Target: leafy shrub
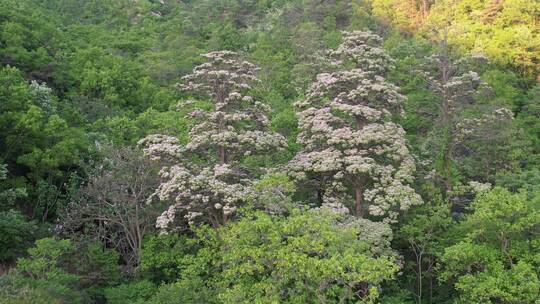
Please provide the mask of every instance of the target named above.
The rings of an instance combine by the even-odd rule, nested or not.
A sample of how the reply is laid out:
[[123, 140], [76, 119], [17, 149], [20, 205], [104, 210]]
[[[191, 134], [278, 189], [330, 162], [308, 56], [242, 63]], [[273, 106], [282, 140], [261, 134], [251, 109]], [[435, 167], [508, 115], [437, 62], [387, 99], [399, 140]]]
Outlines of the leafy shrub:
[[11, 296], [15, 298], [25, 297], [25, 292], [29, 290], [40, 290], [47, 293], [48, 297], [76, 303], [82, 302], [83, 296], [78, 290], [78, 282], [79, 276], [69, 272], [63, 267], [68, 260], [75, 254], [75, 248], [69, 240], [56, 240], [51, 238], [36, 240], [35, 247], [28, 249], [29, 258], [18, 258], [16, 266], [6, 277], [2, 282], [2, 288], [6, 293], [13, 289], [15, 292]]
[[0, 304], [59, 304], [63, 303], [61, 299], [55, 298], [49, 293], [46, 290], [27, 287], [23, 287], [14, 295], [8, 296], [4, 293], [2, 298], [0, 298]]
[[186, 254], [194, 251], [193, 242], [186, 237], [173, 234], [159, 235], [150, 237], [144, 242], [141, 257], [140, 269], [148, 278], [157, 283], [165, 282], [170, 283], [174, 282], [180, 279], [182, 271], [185, 267], [183, 259]]
[[0, 282], [0, 294], [14, 303], [39, 303], [36, 298], [51, 299], [51, 304], [58, 300], [62, 303], [78, 303], [99, 302], [105, 300], [104, 287], [119, 283], [120, 275], [118, 268], [119, 256], [117, 252], [103, 248], [100, 243], [76, 244], [69, 240], [58, 240], [51, 238], [45, 238], [36, 241], [34, 246], [28, 250], [28, 258], [19, 258], [16, 265]]
[[14, 210], [10, 210], [8, 211], [0, 212], [0, 262], [10, 261], [20, 255], [29, 244], [31, 240], [33, 231], [35, 231], [37, 227], [35, 222], [26, 220], [24, 216], [19, 212]]
[[151, 282], [147, 280], [143, 280], [137, 282], [122, 284], [116, 287], [110, 288], [105, 289], [105, 295], [108, 304], [114, 304], [135, 303], [138, 301], [145, 300], [149, 299], [156, 291], [156, 286]]

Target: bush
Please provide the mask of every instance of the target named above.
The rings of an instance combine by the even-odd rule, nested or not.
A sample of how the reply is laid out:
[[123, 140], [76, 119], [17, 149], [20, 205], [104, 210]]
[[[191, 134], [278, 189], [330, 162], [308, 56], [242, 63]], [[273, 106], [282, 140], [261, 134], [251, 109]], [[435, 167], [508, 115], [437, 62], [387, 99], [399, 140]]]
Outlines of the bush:
[[305, 211], [293, 209], [288, 217], [274, 216], [261, 212], [244, 212], [245, 216], [237, 222], [232, 222], [218, 229], [202, 227], [197, 230], [197, 239], [202, 247], [193, 255], [185, 257], [185, 268], [182, 273], [183, 278], [175, 284], [161, 287], [150, 302], [158, 304], [181, 303], [313, 303], [325, 299], [328, 303], [333, 302], [364, 301], [368, 303], [374, 302], [379, 296], [382, 283], [392, 279], [399, 268], [393, 255], [375, 254], [371, 251], [374, 247], [370, 240], [376, 239], [382, 234], [376, 229], [366, 230], [363, 221], [358, 221], [325, 211]]
[[220, 303], [214, 300], [215, 294], [212, 289], [205, 288], [204, 282], [199, 279], [190, 280], [185, 279], [173, 284], [166, 284], [159, 287], [155, 295], [144, 304], [170, 304], [193, 303], [206, 303], [204, 304]]
[[8, 303], [42, 303], [34, 299], [51, 299], [50, 304], [59, 301], [63, 303], [77, 303], [100, 302], [105, 301], [104, 288], [118, 283], [120, 279], [120, 273], [118, 269], [119, 254], [112, 250], [104, 249], [100, 243], [86, 243], [74, 244], [69, 240], [58, 240], [51, 238], [46, 238], [35, 241], [35, 246], [28, 250], [28, 258], [19, 258], [16, 265], [0, 282], [0, 298], [10, 299]]
[[140, 269], [144, 275], [156, 283], [170, 283], [175, 282], [180, 279], [182, 271], [185, 267], [183, 259], [185, 255], [195, 250], [193, 241], [184, 236], [172, 234], [153, 236], [149, 238], [144, 242], [141, 257]]
[[17, 291], [16, 295], [9, 296], [4, 293], [0, 293], [2, 296], [0, 299], [0, 304], [59, 304], [63, 303], [61, 299], [55, 298], [51, 294], [46, 291], [42, 289], [31, 288], [29, 287], [24, 287]]
[[105, 295], [108, 304], [138, 303], [139, 302], [143, 303], [151, 297], [155, 293], [157, 289], [155, 285], [151, 282], [147, 280], [143, 280], [137, 282], [122, 284], [116, 287], [110, 288], [105, 289]]
[[80, 277], [79, 282], [81, 286], [89, 296], [91, 298], [97, 301], [101, 301], [105, 300], [104, 291], [106, 287], [115, 285], [119, 283], [121, 278], [121, 274], [118, 267], [119, 256], [118, 252], [108, 249], [104, 249], [102, 245], [103, 244], [95, 243], [81, 245], [75, 262], [76, 272]]
[[25, 248], [30, 244], [33, 236], [33, 231], [35, 231], [37, 227], [35, 222], [26, 220], [24, 216], [19, 212], [14, 210], [10, 210], [8, 211], [0, 212], [0, 262], [4, 262], [12, 260], [24, 252]]
[[35, 290], [29, 292], [30, 296], [39, 290], [47, 293], [49, 298], [61, 299], [73, 303], [78, 303], [82, 302], [83, 297], [82, 293], [78, 290], [78, 276], [69, 272], [63, 267], [71, 256], [75, 255], [75, 248], [69, 240], [57, 240], [50, 238], [47, 238], [36, 241], [35, 247], [28, 249], [29, 258], [18, 258], [16, 267], [1, 281], [1, 288], [4, 293], [8, 293], [11, 289], [13, 298], [18, 298], [25, 299], [27, 290]]

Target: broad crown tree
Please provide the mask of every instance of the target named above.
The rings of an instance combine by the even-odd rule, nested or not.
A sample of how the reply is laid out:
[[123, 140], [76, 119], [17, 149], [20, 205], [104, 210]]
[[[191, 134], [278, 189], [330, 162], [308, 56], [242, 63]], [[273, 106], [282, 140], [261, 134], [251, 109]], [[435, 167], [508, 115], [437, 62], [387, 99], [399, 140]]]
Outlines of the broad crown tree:
[[408, 185], [412, 182], [415, 165], [406, 145], [404, 130], [398, 125], [390, 121], [393, 116], [401, 113], [401, 105], [405, 97], [397, 92], [399, 88], [385, 80], [385, 74], [391, 66], [391, 59], [381, 47], [382, 38], [371, 33], [354, 31], [356, 32], [345, 33], [343, 42], [336, 50], [328, 52], [336, 64], [347, 67], [336, 72], [319, 74], [303, 100], [297, 102], [300, 133], [297, 140], [304, 147], [288, 165], [291, 174], [301, 180], [315, 182], [320, 200], [325, 204], [343, 203], [357, 218], [369, 215], [393, 219], [400, 210], [404, 210], [415, 204], [421, 203], [421, 197]]
[[177, 86], [180, 90], [190, 92], [197, 97], [211, 102], [211, 110], [205, 110], [197, 106], [197, 102], [190, 100], [180, 103], [178, 108], [195, 107], [189, 116], [197, 122], [190, 130], [188, 143], [182, 146], [176, 137], [161, 135], [150, 135], [138, 143], [145, 146], [145, 152], [155, 159], [168, 159], [172, 164], [163, 168], [161, 175], [164, 181], [155, 192], [163, 200], [173, 199], [175, 203], [157, 219], [158, 228], [166, 228], [174, 219], [178, 212], [183, 213], [188, 222], [193, 222], [202, 216], [215, 227], [223, 224], [235, 211], [237, 207], [251, 192], [251, 175], [240, 163], [244, 156], [281, 149], [287, 145], [284, 137], [268, 130], [269, 122], [266, 113], [270, 110], [268, 106], [256, 100], [248, 93], [259, 81], [256, 75], [257, 67], [250, 63], [241, 59], [237, 53], [228, 51], [218, 51], [202, 55], [208, 61], [196, 67], [192, 73], [183, 77], [183, 82]]

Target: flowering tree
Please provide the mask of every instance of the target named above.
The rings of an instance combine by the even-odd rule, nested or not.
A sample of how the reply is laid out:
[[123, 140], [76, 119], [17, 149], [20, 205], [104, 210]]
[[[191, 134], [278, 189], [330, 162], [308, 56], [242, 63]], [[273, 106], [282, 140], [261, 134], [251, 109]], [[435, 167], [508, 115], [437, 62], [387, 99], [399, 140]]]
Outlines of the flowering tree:
[[156, 192], [161, 200], [174, 199], [175, 203], [158, 219], [157, 226], [165, 229], [180, 211], [184, 212], [184, 218], [191, 222], [203, 215], [214, 227], [223, 224], [250, 192], [251, 184], [249, 173], [239, 165], [242, 157], [261, 152], [266, 152], [286, 147], [285, 137], [267, 130], [269, 121], [265, 114], [269, 111], [269, 107], [255, 99], [247, 93], [258, 81], [256, 74], [257, 69], [253, 64], [239, 59], [238, 54], [228, 51], [219, 51], [202, 55], [208, 61], [196, 67], [192, 73], [183, 78], [183, 83], [178, 85], [179, 90], [191, 92], [199, 98], [210, 100], [212, 104], [211, 110], [205, 110], [197, 107], [196, 102], [189, 100], [178, 105], [182, 108], [196, 106], [190, 114], [197, 122], [189, 132], [189, 142], [182, 146], [177, 138], [163, 135], [152, 135], [138, 142], [145, 147], [146, 154], [156, 159], [168, 159], [173, 164], [162, 169], [161, 175], [164, 180]]
[[384, 75], [391, 65], [391, 60], [380, 46], [382, 38], [370, 33], [357, 31], [345, 34], [343, 43], [334, 51], [329, 52], [335, 63], [353, 67], [332, 73], [320, 73], [304, 99], [295, 104], [301, 110], [298, 114], [300, 131], [298, 142], [304, 145], [304, 149], [298, 153], [288, 166], [293, 176], [301, 180], [315, 181], [320, 200], [324, 203], [342, 202], [356, 217], [363, 217], [368, 214], [393, 218], [397, 215], [396, 209], [405, 210], [411, 205], [421, 203], [421, 199], [407, 183], [412, 182], [415, 164], [407, 148], [404, 137], [404, 130], [398, 125], [390, 121], [393, 115], [401, 113], [401, 107], [404, 97], [398, 93], [398, 88], [385, 80]]
[[508, 109], [501, 107], [479, 102], [483, 98], [489, 98], [492, 90], [480, 77], [474, 70], [478, 67], [487, 63], [487, 58], [481, 55], [474, 55], [455, 60], [448, 54], [448, 48], [446, 38], [441, 41], [440, 51], [428, 58], [426, 64], [419, 73], [424, 76], [430, 89], [435, 95], [438, 101], [438, 108], [436, 122], [433, 129], [427, 137], [424, 148], [437, 160], [435, 165], [436, 171], [435, 178], [441, 181], [443, 195], [451, 194], [455, 189], [456, 168], [458, 163], [462, 165], [472, 162], [476, 162], [474, 168], [482, 167], [483, 171], [488, 175], [505, 167], [508, 163], [506, 159], [501, 159], [500, 155], [508, 155], [509, 141], [513, 131], [510, 125], [514, 114]]

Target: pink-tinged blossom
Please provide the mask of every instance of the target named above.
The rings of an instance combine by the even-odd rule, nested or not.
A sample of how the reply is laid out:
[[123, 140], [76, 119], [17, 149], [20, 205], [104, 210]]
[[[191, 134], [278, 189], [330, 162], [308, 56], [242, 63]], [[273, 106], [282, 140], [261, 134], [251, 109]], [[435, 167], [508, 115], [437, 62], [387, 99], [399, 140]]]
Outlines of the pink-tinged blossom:
[[329, 52], [330, 56], [356, 64], [356, 68], [330, 73], [319, 74], [307, 93], [305, 98], [295, 103], [299, 110], [298, 115], [300, 133], [297, 140], [304, 147], [288, 165], [289, 174], [300, 181], [316, 182], [319, 193], [324, 193], [323, 205], [330, 204], [329, 208], [343, 211], [342, 205], [348, 207], [354, 215], [361, 217], [365, 216], [364, 210], [373, 216], [382, 217], [393, 220], [400, 211], [406, 210], [411, 206], [422, 202], [421, 198], [409, 185], [413, 180], [415, 165], [407, 147], [405, 139], [405, 131], [398, 125], [390, 121], [393, 116], [402, 114], [401, 105], [405, 99], [396, 86], [386, 81], [384, 74], [392, 61], [380, 46], [381, 38], [373, 34], [362, 32], [345, 33], [344, 42], [334, 51]]
[[182, 152], [182, 148], [177, 138], [170, 136], [158, 134], [154, 134], [146, 137], [138, 142], [139, 145], [144, 147], [143, 152], [147, 155], [153, 160], [160, 160], [164, 158], [171, 158], [176, 159], [181, 157]]
[[[176, 202], [158, 219], [157, 226], [161, 229], [170, 228], [175, 221], [176, 214], [183, 214], [188, 223], [204, 221], [216, 226], [224, 223], [235, 213], [237, 206], [243, 203], [250, 194], [252, 183], [248, 172], [243, 171], [238, 164], [241, 158], [248, 155], [271, 152], [286, 148], [286, 141], [283, 136], [268, 130], [269, 121], [266, 114], [271, 108], [249, 95], [249, 90], [259, 82], [256, 76], [257, 67], [246, 61], [239, 60], [239, 54], [228, 51], [219, 51], [201, 55], [209, 61], [194, 68], [192, 73], [183, 77], [182, 83], [177, 86], [180, 90], [189, 92], [201, 99], [209, 100], [213, 106], [212, 110], [193, 108], [197, 104], [191, 100], [178, 104], [179, 109], [191, 109], [188, 115], [197, 122], [190, 130], [188, 143], [181, 146], [176, 138], [164, 135], [151, 135], [139, 142], [150, 157], [156, 159], [166, 156], [173, 159], [172, 164], [161, 171], [162, 183], [155, 193], [162, 200]], [[191, 161], [194, 157], [205, 162], [201, 164]]]
[[329, 52], [330, 57], [334, 59], [336, 63], [341, 63], [344, 61], [351, 61], [355, 63], [357, 67], [365, 71], [369, 71], [379, 75], [381, 75], [388, 71], [392, 66], [393, 61], [391, 58], [382, 47], [382, 38], [379, 36], [370, 32], [358, 31], [354, 31], [350, 32], [343, 32], [343, 41], [338, 48]]

